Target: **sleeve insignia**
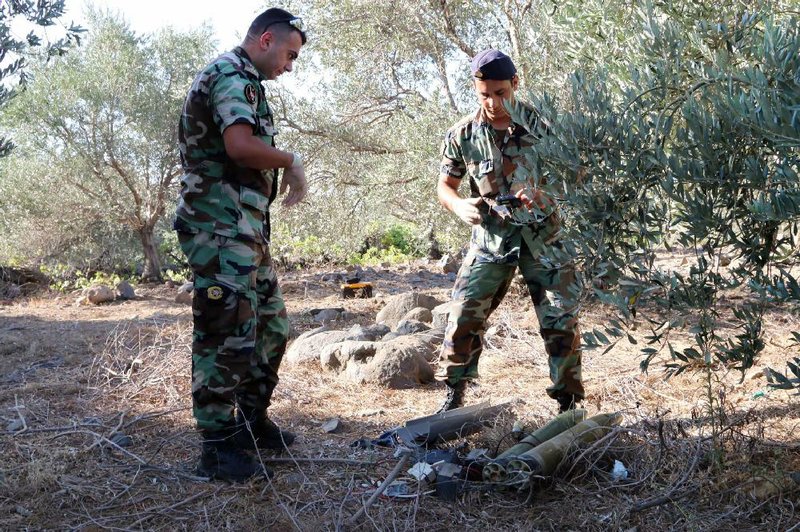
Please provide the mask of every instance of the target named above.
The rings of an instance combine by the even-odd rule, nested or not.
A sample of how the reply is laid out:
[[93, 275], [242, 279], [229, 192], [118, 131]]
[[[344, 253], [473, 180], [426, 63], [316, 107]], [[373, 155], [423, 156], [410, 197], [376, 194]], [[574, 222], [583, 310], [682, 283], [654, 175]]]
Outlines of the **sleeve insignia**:
[[251, 84], [247, 84], [244, 89], [244, 94], [247, 101], [252, 105], [256, 104], [257, 99], [257, 95], [255, 87]]
[[220, 300], [223, 296], [223, 289], [218, 286], [212, 286], [207, 289], [207, 295], [208, 299], [213, 300]]

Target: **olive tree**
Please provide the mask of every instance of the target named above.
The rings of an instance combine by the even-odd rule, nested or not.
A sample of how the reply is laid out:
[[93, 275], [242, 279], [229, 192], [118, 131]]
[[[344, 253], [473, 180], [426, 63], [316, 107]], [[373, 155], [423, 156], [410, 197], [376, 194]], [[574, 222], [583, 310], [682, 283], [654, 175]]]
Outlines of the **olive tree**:
[[[630, 27], [639, 12], [638, 4], [620, 0], [553, 2], [549, 0], [458, 0], [454, 1], [428, 0], [413, 3], [317, 0], [310, 2], [293, 2], [290, 8], [307, 19], [312, 35], [297, 65], [297, 92], [274, 90], [270, 95], [284, 127], [283, 140], [309, 155], [309, 173], [313, 190], [305, 207], [278, 216], [278, 236], [290, 233], [295, 240], [311, 235], [321, 237], [329, 248], [340, 246], [352, 249], [369, 224], [389, 224], [399, 220], [415, 224], [420, 232], [432, 230], [452, 248], [465, 240], [468, 231], [452, 217], [444, 214], [436, 202], [434, 192], [440, 143], [447, 128], [462, 116], [474, 110], [476, 103], [469, 73], [469, 61], [478, 51], [491, 46], [508, 52], [516, 61], [521, 79], [522, 93], [566, 96], [570, 90], [570, 74], [580, 68], [584, 80], [591, 81], [599, 70], [603, 70], [606, 84], [618, 87], [629, 79], [629, 68], [644, 53]], [[660, 17], [676, 16], [666, 4], [660, 7]], [[698, 13], [684, 14], [687, 20]]]
[[[87, 45], [32, 71], [32, 79], [10, 105], [5, 122], [19, 140], [17, 182], [17, 195], [44, 191], [39, 196], [55, 210], [67, 213], [85, 223], [125, 229], [138, 237], [144, 258], [143, 278], [160, 279], [161, 264], [156, 241], [156, 230], [175, 200], [177, 183], [182, 172], [177, 147], [177, 126], [183, 100], [195, 73], [210, 57], [213, 50], [208, 28], [181, 34], [168, 29], [154, 35], [139, 36], [114, 17], [100, 13], [92, 13]], [[67, 243], [74, 234], [64, 234], [63, 242]]]
[[[65, 0], [40, 0], [36, 2], [29, 0], [12, 0], [0, 4], [0, 108], [4, 107], [16, 93], [13, 87], [18, 84], [24, 86], [29, 59], [42, 57], [45, 61], [51, 57], [64, 55], [75, 44], [79, 44], [81, 34], [86, 30], [74, 24], [63, 25], [62, 36], [54, 41], [47, 41], [42, 38], [43, 30], [57, 25], [65, 12]], [[0, 157], [6, 156], [11, 151], [13, 144], [10, 139], [0, 137]], [[27, 31], [24, 37], [15, 36], [16, 31], [23, 28]]]
[[[413, 3], [316, 0], [291, 6], [308, 20], [312, 36], [297, 65], [299, 91], [293, 97], [284, 91], [275, 91], [270, 95], [284, 129], [284, 140], [308, 155], [312, 190], [306, 207], [277, 215], [277, 248], [282, 248], [282, 234], [298, 240], [311, 236], [323, 240], [322, 249], [357, 250], [369, 226], [403, 222], [415, 226], [419, 234], [433, 233], [454, 248], [465, 242], [468, 232], [455, 218], [444, 214], [435, 199], [439, 147], [447, 127], [476, 106], [468, 69], [470, 57], [485, 47], [494, 46], [512, 53], [519, 52], [520, 68], [528, 86], [544, 86], [546, 65], [528, 58], [527, 50], [534, 49], [555, 57], [557, 46], [552, 38], [551, 2], [427, 1]], [[537, 31], [527, 30], [532, 23]]]
[[[733, 368], [745, 375], [765, 346], [763, 326], [765, 313], [777, 303], [791, 311], [800, 309], [800, 288], [797, 277], [800, 243], [800, 133], [797, 103], [800, 99], [800, 36], [797, 19], [773, 10], [754, 12], [743, 8], [721, 21], [717, 13], [704, 13], [711, 18], [663, 17], [653, 5], [644, 4], [634, 19], [640, 31], [635, 62], [631, 63], [627, 82], [609, 84], [599, 71], [593, 80], [576, 73], [572, 79], [572, 94], [560, 99], [545, 95], [533, 98], [546, 115], [558, 116], [535, 155], [546, 187], [563, 199], [568, 216], [569, 253], [561, 259], [578, 261], [583, 277], [576, 299], [596, 298], [616, 309], [616, 316], [583, 337], [588, 346], [608, 346], [626, 338], [636, 342], [625, 330], [636, 322], [637, 309], [659, 307], [662, 313], [648, 315], [646, 344], [642, 349], [641, 369], [646, 370], [654, 359], [663, 359], [669, 376], [697, 368], [706, 371], [709, 407], [716, 403], [711, 391], [711, 376], [719, 369]], [[685, 271], [663, 270], [655, 263], [656, 252], [676, 248], [689, 251]], [[690, 346], [678, 346], [672, 333], [687, 330], [693, 340]], [[773, 371], [770, 376], [782, 387], [792, 387], [793, 380]], [[744, 293], [741, 303], [722, 299], [731, 288]], [[798, 381], [797, 361], [788, 364]], [[731, 322], [736, 332], [724, 331]]]

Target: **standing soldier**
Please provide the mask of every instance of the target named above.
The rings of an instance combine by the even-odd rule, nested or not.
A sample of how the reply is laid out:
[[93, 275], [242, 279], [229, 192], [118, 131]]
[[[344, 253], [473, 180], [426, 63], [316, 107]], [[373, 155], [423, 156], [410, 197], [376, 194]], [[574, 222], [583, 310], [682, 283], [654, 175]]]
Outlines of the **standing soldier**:
[[[520, 102], [516, 103], [528, 118], [525, 125], [514, 122], [503, 102], [514, 103], [514, 94], [519, 82], [515, 67], [509, 56], [491, 48], [476, 55], [470, 64], [480, 108], [448, 130], [443, 144], [441, 170], [436, 192], [440, 203], [472, 227], [471, 245], [455, 283], [445, 337], [440, 356], [437, 378], [445, 382], [448, 394], [440, 413], [463, 405], [466, 382], [476, 378], [486, 321], [502, 300], [518, 266], [526, 283], [533, 302], [548, 356], [552, 385], [547, 390], [548, 395], [558, 402], [560, 412], [569, 409], [585, 397], [581, 377], [581, 356], [576, 307], [561, 309], [558, 304], [569, 299], [568, 288], [575, 278], [571, 267], [546, 266], [541, 260], [551, 246], [560, 247], [558, 240], [560, 225], [556, 204], [538, 189], [537, 172], [530, 170], [527, 155], [535, 155], [539, 119], [535, 109]], [[462, 198], [457, 192], [464, 174], [469, 177], [471, 198]], [[550, 301], [546, 291], [557, 292], [560, 301]], [[515, 211], [523, 212], [522, 216], [515, 216]]]
[[184, 173], [175, 224], [181, 246], [194, 273], [192, 368], [193, 413], [203, 440], [198, 473], [215, 478], [238, 481], [260, 474], [272, 475], [247, 450], [278, 449], [293, 442], [295, 436], [278, 428], [265, 413], [278, 380], [278, 369], [288, 340], [288, 318], [269, 252], [270, 225], [268, 208], [278, 193], [278, 169], [284, 168], [280, 191], [287, 192], [282, 204], [288, 207], [301, 202], [308, 188], [300, 155], [276, 149], [274, 119], [261, 83], [290, 71], [307, 39], [301, 19], [282, 9], [271, 8], [254, 19], [242, 44], [215, 59], [198, 74], [187, 96], [179, 125], [179, 146]]

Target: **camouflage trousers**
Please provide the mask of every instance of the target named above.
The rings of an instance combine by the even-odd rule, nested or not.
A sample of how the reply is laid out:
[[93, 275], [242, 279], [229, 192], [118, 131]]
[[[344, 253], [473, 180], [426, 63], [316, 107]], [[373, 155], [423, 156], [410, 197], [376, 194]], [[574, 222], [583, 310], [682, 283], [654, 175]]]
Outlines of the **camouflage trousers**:
[[[552, 385], [546, 389], [551, 398], [573, 395], [584, 399], [584, 391], [581, 375], [581, 353], [577, 311], [575, 307], [564, 309], [560, 303], [561, 298], [568, 299], [568, 288], [575, 278], [572, 267], [547, 267], [539, 261], [544, 242], [534, 237], [522, 238], [518, 264], [499, 264], [482, 259], [475, 248], [471, 249], [461, 267], [453, 290], [451, 306], [436, 378], [454, 384], [462, 379], [471, 380], [478, 377], [478, 363], [483, 347], [483, 337], [487, 320], [500, 303], [507, 292], [518, 266], [523, 277], [533, 303], [548, 357]], [[553, 298], [548, 292], [555, 293], [557, 297]]]
[[230, 427], [235, 421], [234, 405], [253, 410], [264, 410], [269, 406], [271, 395], [278, 382], [278, 371], [286, 346], [289, 329], [287, 314], [275, 271], [272, 266], [268, 244], [242, 241], [205, 232], [193, 233], [178, 232], [180, 244], [194, 273], [192, 365], [192, 385], [193, 411], [199, 430], [215, 431]]

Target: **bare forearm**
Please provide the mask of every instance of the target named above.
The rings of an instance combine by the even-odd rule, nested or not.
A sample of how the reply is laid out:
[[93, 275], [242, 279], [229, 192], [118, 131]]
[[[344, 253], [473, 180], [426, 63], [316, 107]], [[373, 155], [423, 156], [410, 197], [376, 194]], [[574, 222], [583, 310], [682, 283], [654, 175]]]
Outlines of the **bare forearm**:
[[265, 142], [254, 136], [245, 140], [241, 140], [232, 148], [226, 148], [227, 153], [235, 162], [241, 166], [262, 170], [278, 168], [286, 168], [292, 165], [294, 158], [292, 153], [277, 149], [264, 143]]
[[226, 128], [223, 132], [223, 139], [226, 153], [234, 161], [241, 166], [261, 170], [290, 167], [300, 165], [300, 161], [296, 159], [293, 153], [277, 149], [264, 142], [261, 138], [253, 135], [252, 127], [248, 124], [235, 124]]
[[437, 196], [440, 204], [448, 210], [453, 212], [453, 205], [455, 201], [461, 199], [457, 191], [457, 188], [453, 188], [448, 182], [443, 179], [440, 179], [437, 184]]
[[308, 188], [303, 165], [300, 156], [293, 153], [279, 150], [267, 144], [260, 138], [253, 135], [252, 130], [247, 124], [235, 124], [223, 130], [223, 139], [227, 155], [239, 165], [258, 170], [285, 168], [281, 182], [280, 193], [288, 193], [284, 199], [283, 204], [288, 207], [299, 203], [306, 195]]

